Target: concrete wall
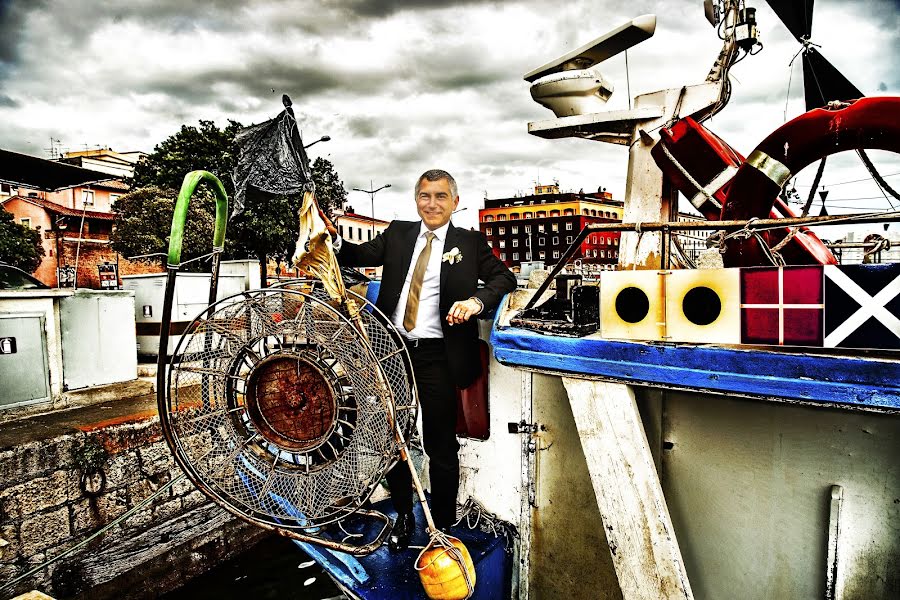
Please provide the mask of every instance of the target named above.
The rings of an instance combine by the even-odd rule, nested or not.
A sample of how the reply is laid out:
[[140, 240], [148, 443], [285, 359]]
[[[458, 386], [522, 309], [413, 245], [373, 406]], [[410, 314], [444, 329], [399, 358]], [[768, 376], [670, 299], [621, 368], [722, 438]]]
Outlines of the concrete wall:
[[[8, 542], [0, 559], [0, 582], [5, 582], [75, 545], [152, 494], [181, 473], [162, 438], [157, 418], [134, 423], [102, 425], [100, 429], [20, 444], [0, 449], [0, 537]], [[185, 479], [175, 484], [152, 503], [71, 556], [61, 560], [3, 593], [4, 597], [36, 588], [57, 598], [73, 597], [90, 588], [92, 598], [149, 598], [183, 583], [187, 578], [255, 542], [263, 531], [237, 520], [211, 503]], [[105, 476], [105, 485], [94, 493], [100, 479], [94, 474], [84, 486], [81, 479], [94, 463]], [[103, 457], [89, 451], [101, 447]]]

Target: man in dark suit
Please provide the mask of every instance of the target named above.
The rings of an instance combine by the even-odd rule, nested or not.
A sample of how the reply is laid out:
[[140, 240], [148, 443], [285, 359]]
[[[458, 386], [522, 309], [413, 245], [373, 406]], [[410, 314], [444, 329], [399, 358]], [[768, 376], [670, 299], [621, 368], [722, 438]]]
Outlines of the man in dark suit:
[[[429, 457], [432, 494], [432, 511], [436, 526], [444, 530], [455, 522], [459, 475], [458, 444], [455, 433], [456, 413], [456, 388], [467, 388], [479, 375], [481, 369], [476, 316], [497, 307], [503, 295], [515, 289], [516, 278], [493, 253], [482, 233], [453, 227], [450, 219], [459, 202], [456, 182], [448, 172], [430, 169], [420, 177], [415, 188], [416, 207], [421, 221], [393, 221], [385, 231], [366, 243], [357, 245], [342, 241], [336, 243], [338, 261], [345, 266], [383, 266], [383, 274], [376, 306], [389, 317], [406, 340], [414, 370], [422, 414], [424, 447]], [[407, 466], [399, 464], [386, 476], [398, 516], [388, 544], [392, 550], [406, 549], [414, 527], [412, 484]], [[326, 221], [332, 235], [337, 238], [333, 225]], [[485, 283], [481, 289], [477, 287], [479, 279]]]

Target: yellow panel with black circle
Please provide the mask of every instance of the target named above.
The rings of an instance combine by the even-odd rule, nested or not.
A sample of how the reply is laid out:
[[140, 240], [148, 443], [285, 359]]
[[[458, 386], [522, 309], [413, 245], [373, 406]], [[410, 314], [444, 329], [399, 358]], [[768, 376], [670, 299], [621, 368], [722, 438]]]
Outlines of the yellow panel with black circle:
[[647, 270], [639, 271], [616, 271], [604, 272], [601, 277], [600, 291], [601, 301], [601, 336], [608, 339], [643, 340], [660, 340], [664, 330], [664, 289], [660, 272]]
[[740, 344], [740, 268], [728, 269], [671, 270], [666, 282], [666, 301], [667, 341], [701, 343]]

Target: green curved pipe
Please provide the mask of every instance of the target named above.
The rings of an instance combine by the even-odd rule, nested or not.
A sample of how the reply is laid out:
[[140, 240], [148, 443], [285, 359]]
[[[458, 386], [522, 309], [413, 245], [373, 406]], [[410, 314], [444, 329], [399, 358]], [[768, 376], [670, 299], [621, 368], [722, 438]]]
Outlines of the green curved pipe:
[[216, 196], [216, 211], [213, 249], [222, 248], [224, 244], [227, 223], [228, 207], [227, 193], [221, 181], [213, 174], [207, 171], [197, 170], [189, 173], [184, 178], [176, 203], [171, 229], [168, 256], [168, 267], [176, 267], [180, 266], [184, 229], [188, 212], [189, 202], [198, 185], [205, 180], [212, 186]]

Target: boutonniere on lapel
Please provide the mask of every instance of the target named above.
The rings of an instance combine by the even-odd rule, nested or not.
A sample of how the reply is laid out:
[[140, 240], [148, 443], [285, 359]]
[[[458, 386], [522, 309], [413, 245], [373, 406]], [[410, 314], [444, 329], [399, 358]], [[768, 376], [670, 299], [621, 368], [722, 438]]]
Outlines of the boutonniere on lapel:
[[458, 247], [453, 247], [450, 251], [446, 252], [442, 255], [442, 262], [449, 262], [451, 265], [462, 261], [463, 256]]

